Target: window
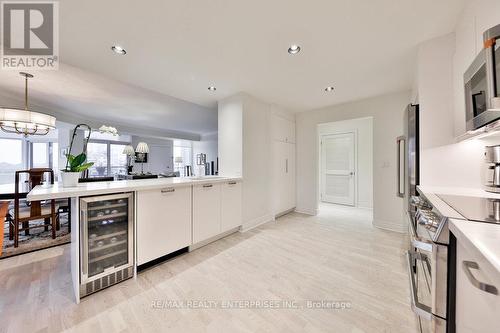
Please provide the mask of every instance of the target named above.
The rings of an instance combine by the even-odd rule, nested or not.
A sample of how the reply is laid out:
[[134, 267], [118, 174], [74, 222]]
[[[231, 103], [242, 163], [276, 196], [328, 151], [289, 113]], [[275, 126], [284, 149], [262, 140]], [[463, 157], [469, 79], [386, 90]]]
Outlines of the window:
[[112, 175], [123, 174], [127, 174], [127, 155], [122, 153], [126, 145], [124, 144], [110, 144], [110, 167]]
[[49, 168], [50, 166], [49, 147], [49, 143], [37, 142], [33, 143], [32, 144], [32, 167], [35, 168]]
[[124, 147], [129, 143], [115, 143], [110, 141], [95, 140], [88, 142], [87, 149], [87, 158], [88, 162], [94, 162], [94, 165], [89, 170], [89, 177], [99, 177], [114, 176], [120, 174], [127, 174], [127, 156], [123, 153]]
[[[192, 147], [191, 142], [181, 141], [174, 141], [174, 145], [173, 149], [174, 155], [174, 171], [179, 172], [180, 176], [186, 176], [186, 166], [192, 166]], [[181, 161], [183, 162], [176, 162]]]
[[2, 152], [0, 155], [0, 184], [14, 183], [15, 175], [15, 171], [25, 169], [25, 163], [23, 151], [23, 141], [19, 139], [0, 139], [0, 151]]
[[103, 177], [108, 175], [108, 154], [107, 150], [109, 145], [106, 143], [89, 142], [87, 146], [87, 158], [88, 162], [93, 162], [94, 164], [89, 170], [89, 177]]

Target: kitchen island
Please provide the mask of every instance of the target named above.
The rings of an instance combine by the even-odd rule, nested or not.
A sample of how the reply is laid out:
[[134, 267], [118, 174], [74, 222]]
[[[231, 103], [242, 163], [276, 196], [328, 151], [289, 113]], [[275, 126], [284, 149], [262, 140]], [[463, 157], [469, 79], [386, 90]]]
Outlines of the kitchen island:
[[195, 178], [166, 178], [87, 183], [80, 184], [76, 187], [65, 188], [60, 184], [35, 187], [27, 196], [27, 200], [32, 201], [71, 198], [71, 267], [74, 292], [77, 304], [82, 297], [133, 276], [137, 276], [138, 268], [158, 262], [178, 251], [193, 250], [239, 230], [242, 223], [241, 210], [241, 194], [242, 178], [230, 177], [207, 176]]

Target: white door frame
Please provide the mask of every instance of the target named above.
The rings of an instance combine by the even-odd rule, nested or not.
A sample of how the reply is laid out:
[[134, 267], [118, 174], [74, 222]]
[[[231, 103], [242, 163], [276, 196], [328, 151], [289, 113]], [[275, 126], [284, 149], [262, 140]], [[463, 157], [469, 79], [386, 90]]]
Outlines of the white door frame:
[[322, 143], [323, 137], [334, 135], [343, 134], [353, 134], [354, 138], [354, 177], [353, 175], [354, 183], [354, 203], [353, 207], [358, 207], [358, 145], [358, 136], [357, 129], [350, 130], [334, 131], [326, 133], [322, 133], [318, 135], [318, 150], [319, 154], [318, 173], [319, 174], [318, 181], [319, 179], [318, 188], [318, 194], [319, 202], [322, 202], [322, 187], [323, 177], [322, 166], [323, 158]]

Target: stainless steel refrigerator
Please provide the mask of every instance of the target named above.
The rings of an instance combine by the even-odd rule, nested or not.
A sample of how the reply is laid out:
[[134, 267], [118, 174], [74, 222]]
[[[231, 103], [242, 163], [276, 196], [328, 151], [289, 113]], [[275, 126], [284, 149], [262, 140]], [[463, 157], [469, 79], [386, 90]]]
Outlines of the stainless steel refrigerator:
[[398, 164], [398, 172], [397, 176], [398, 180], [397, 196], [404, 198], [405, 205], [405, 209], [412, 221], [415, 228], [415, 220], [416, 206], [411, 204], [412, 197], [418, 196], [417, 187], [419, 184], [420, 178], [419, 167], [420, 163], [419, 154], [420, 149], [419, 130], [419, 105], [410, 104], [406, 107], [404, 118], [404, 135], [397, 138]]

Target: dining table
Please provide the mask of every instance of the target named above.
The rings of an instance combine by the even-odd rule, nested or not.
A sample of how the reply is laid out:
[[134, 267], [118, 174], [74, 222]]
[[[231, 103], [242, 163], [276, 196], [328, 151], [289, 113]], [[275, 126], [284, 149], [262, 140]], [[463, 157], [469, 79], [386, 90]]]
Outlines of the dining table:
[[[0, 200], [11, 200], [15, 199], [15, 183], [9, 183], [7, 184], [1, 184], [0, 187]], [[19, 185], [19, 195], [20, 199], [25, 199], [30, 190], [29, 185], [28, 183], [23, 183]]]

